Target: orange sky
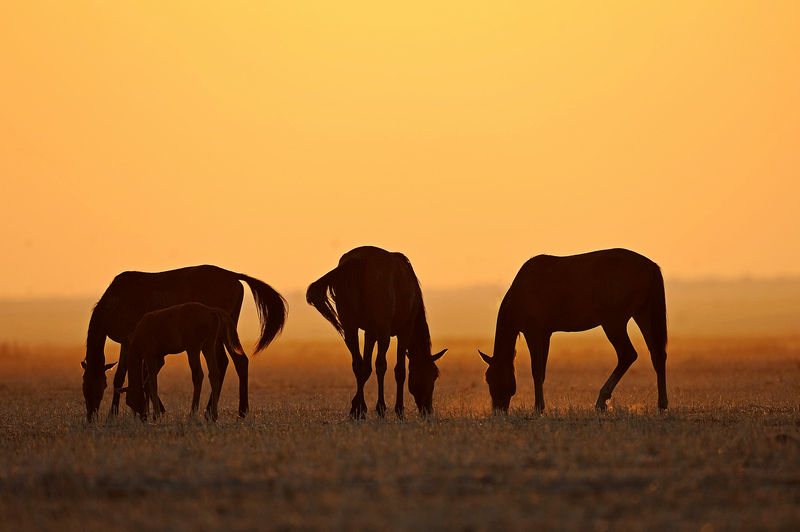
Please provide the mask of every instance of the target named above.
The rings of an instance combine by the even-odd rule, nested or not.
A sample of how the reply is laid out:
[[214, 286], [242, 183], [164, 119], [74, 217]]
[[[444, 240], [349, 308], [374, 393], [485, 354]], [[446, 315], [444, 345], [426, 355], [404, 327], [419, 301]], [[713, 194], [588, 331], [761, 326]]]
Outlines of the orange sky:
[[358, 245], [371, 244], [407, 253], [425, 287], [451, 287], [481, 283], [509, 283], [527, 257], [541, 253], [568, 254], [615, 246], [632, 248], [656, 260], [669, 278], [800, 275], [800, 2], [787, 2], [484, 2], [299, 2], [99, 2], [10, 2], [0, 3], [0, 274], [0, 298], [99, 295], [117, 272], [130, 269], [155, 271], [208, 262], [259, 277], [283, 292], [302, 288], [333, 267], [341, 254]]

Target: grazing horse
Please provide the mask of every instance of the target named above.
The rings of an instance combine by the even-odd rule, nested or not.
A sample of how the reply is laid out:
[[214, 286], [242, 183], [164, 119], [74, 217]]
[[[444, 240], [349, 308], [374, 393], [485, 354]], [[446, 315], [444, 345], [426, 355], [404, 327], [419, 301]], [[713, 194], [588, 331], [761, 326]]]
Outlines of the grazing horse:
[[[105, 364], [104, 348], [106, 337], [121, 344], [119, 363], [114, 378], [114, 392], [110, 414], [118, 413], [120, 395], [116, 390], [122, 387], [127, 371], [127, 357], [131, 335], [144, 315], [149, 312], [188, 302], [199, 302], [214, 308], [222, 308], [237, 324], [245, 291], [239, 281], [247, 282], [253, 294], [261, 325], [261, 332], [254, 354], [266, 348], [284, 326], [287, 312], [286, 303], [282, 296], [267, 284], [257, 279], [209, 265], [202, 265], [157, 273], [123, 272], [115, 278], [93, 309], [88, 330], [86, 353], [84, 362], [83, 388], [87, 412], [87, 419], [90, 423], [97, 414], [107, 384], [105, 372], [115, 364]], [[248, 410], [248, 358], [244, 355], [230, 353], [239, 378], [239, 415], [243, 417]], [[216, 350], [221, 384], [229, 362], [221, 342], [217, 342]]]
[[[367, 409], [363, 388], [372, 371], [372, 352], [377, 341], [378, 349], [375, 365], [378, 379], [378, 398], [376, 409], [380, 417], [385, 416], [384, 377], [387, 368], [386, 356], [391, 336], [397, 336], [397, 362], [394, 370], [397, 387], [395, 411], [401, 420], [404, 415], [403, 393], [406, 376], [405, 357], [409, 359], [409, 389], [422, 415], [431, 414], [435, 381], [440, 374], [435, 363], [447, 350], [431, 355], [431, 342], [420, 285], [409, 261], [403, 254], [390, 252], [374, 247], [366, 246], [354, 249], [342, 256], [337, 267], [309, 286], [306, 296], [307, 302], [318, 310], [336, 329], [343, 338], [352, 356], [352, 367], [357, 383], [357, 392], [352, 400], [351, 417], [365, 418]], [[365, 330], [364, 354], [363, 359], [359, 351], [358, 329]]]
[[212, 389], [209, 413], [212, 420], [216, 421], [218, 417], [218, 404], [221, 381], [216, 348], [219, 342], [233, 356], [245, 356], [233, 320], [223, 309], [208, 307], [200, 303], [187, 303], [144, 314], [131, 338], [128, 354], [128, 387], [119, 389], [120, 393], [127, 391], [126, 403], [145, 421], [147, 417], [143, 365], [147, 367], [149, 392], [154, 411], [154, 418], [158, 418], [162, 411], [158, 395], [157, 376], [164, 363], [165, 356], [186, 351], [191, 369], [194, 389], [191, 409], [193, 413], [197, 412], [204, 374], [200, 362], [200, 351], [205, 357]]
[[516, 393], [516, 380], [514, 371], [515, 345], [520, 332], [524, 335], [530, 351], [532, 371], [535, 388], [535, 409], [544, 410], [543, 386], [551, 334], [557, 331], [582, 331], [601, 326], [616, 351], [618, 364], [601, 390], [596, 405], [597, 409], [604, 411], [616, 385], [638, 356], [627, 334], [627, 323], [632, 317], [643, 334], [657, 377], [658, 407], [665, 410], [668, 405], [665, 373], [667, 334], [666, 310], [663, 277], [657, 264], [643, 256], [625, 249], [612, 249], [565, 257], [539, 255], [528, 260], [519, 271], [501, 304], [498, 314], [493, 357], [478, 353], [489, 366], [485, 374], [494, 408], [507, 412], [511, 397]]

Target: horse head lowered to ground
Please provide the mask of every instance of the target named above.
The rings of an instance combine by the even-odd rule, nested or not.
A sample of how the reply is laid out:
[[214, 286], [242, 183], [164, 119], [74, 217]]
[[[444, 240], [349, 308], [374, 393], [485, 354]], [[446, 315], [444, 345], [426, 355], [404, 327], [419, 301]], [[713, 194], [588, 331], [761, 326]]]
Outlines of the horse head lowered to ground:
[[[123, 272], [114, 279], [93, 309], [88, 330], [85, 360], [81, 364], [84, 370], [83, 383], [87, 419], [90, 423], [97, 415], [107, 383], [105, 372], [114, 365], [106, 363], [104, 348], [107, 337], [121, 344], [119, 363], [114, 378], [114, 390], [110, 414], [117, 414], [120, 396], [116, 390], [122, 388], [128, 369], [127, 358], [131, 336], [144, 315], [149, 312], [188, 302], [199, 302], [211, 307], [224, 309], [236, 325], [239, 318], [244, 295], [241, 281], [247, 282], [252, 292], [261, 324], [261, 332], [254, 354], [266, 348], [283, 329], [287, 313], [286, 302], [280, 294], [267, 284], [257, 279], [209, 265], [203, 265], [156, 273]], [[239, 378], [239, 415], [244, 416], [248, 410], [248, 373], [249, 361], [245, 355], [230, 353]], [[215, 350], [222, 384], [228, 365], [228, 357], [221, 342], [217, 342]], [[207, 409], [211, 407], [210, 398]]]
[[544, 410], [543, 388], [551, 334], [557, 331], [582, 331], [601, 326], [616, 351], [618, 364], [600, 391], [596, 406], [600, 410], [605, 410], [615, 386], [638, 356], [627, 334], [627, 324], [631, 318], [637, 323], [646, 342], [657, 377], [658, 408], [667, 409], [666, 370], [667, 320], [663, 277], [657, 264], [641, 255], [625, 249], [612, 249], [565, 257], [541, 255], [532, 258], [523, 265], [501, 303], [497, 320], [493, 357], [478, 351], [488, 367], [485, 374], [494, 408], [506, 412], [517, 387], [514, 368], [516, 340], [520, 333], [524, 334], [531, 356], [531, 367], [535, 389], [535, 409]]
[[[431, 354], [431, 340], [420, 286], [410, 262], [404, 255], [369, 246], [354, 249], [342, 256], [337, 267], [309, 286], [306, 296], [307, 302], [318, 310], [335, 328], [343, 338], [352, 357], [352, 369], [357, 382], [357, 390], [352, 402], [350, 414], [355, 418], [365, 418], [367, 408], [363, 389], [372, 372], [372, 355], [376, 342], [378, 347], [375, 365], [378, 382], [378, 400], [375, 408], [380, 417], [385, 416], [384, 377], [387, 368], [386, 356], [391, 336], [397, 336], [397, 360], [394, 370], [397, 387], [395, 412], [401, 419], [404, 415], [404, 388], [406, 376], [405, 357], [409, 358], [409, 389], [421, 414], [426, 415], [433, 411], [433, 391], [439, 372], [436, 362], [445, 352]], [[358, 330], [365, 330], [363, 358], [360, 352]]]

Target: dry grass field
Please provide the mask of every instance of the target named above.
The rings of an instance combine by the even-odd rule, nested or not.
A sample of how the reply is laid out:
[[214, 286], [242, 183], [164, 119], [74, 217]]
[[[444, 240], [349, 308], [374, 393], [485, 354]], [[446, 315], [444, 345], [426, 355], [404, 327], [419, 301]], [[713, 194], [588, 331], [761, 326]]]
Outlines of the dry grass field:
[[[185, 356], [169, 356], [159, 383], [168, 414], [161, 422], [144, 424], [125, 414], [107, 423], [108, 392], [104, 401], [102, 423], [87, 427], [80, 386], [82, 349], [0, 346], [0, 530], [112, 531], [185, 530], [420, 530], [498, 531], [559, 530], [592, 531], [619, 530], [800, 530], [800, 340], [731, 340], [673, 339], [668, 364], [669, 412], [656, 412], [654, 371], [645, 352], [620, 383], [608, 413], [598, 415], [593, 408], [598, 391], [616, 362], [610, 346], [594, 337], [579, 337], [575, 340], [554, 339], [545, 386], [546, 412], [540, 417], [533, 414], [533, 386], [523, 341], [519, 344], [518, 391], [509, 416], [492, 416], [477, 347], [490, 350], [491, 341], [434, 341], [435, 347], [451, 347], [440, 363], [442, 374], [435, 396], [436, 416], [423, 421], [411, 409], [407, 421], [378, 420], [372, 410], [366, 421], [352, 422], [347, 415], [354, 384], [344, 344], [278, 342], [251, 362], [251, 415], [244, 421], [236, 420], [236, 377], [231, 368], [222, 395], [220, 421], [214, 425], [189, 415], [190, 381]], [[374, 376], [368, 386], [368, 404], [374, 407], [376, 390]], [[393, 378], [387, 403], [394, 405]]]

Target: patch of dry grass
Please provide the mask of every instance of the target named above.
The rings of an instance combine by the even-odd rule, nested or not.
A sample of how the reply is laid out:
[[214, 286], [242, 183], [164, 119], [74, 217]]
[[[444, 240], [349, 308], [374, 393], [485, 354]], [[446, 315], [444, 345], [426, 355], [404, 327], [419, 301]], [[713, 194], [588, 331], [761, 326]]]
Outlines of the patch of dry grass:
[[[347, 416], [354, 383], [343, 344], [277, 344], [251, 362], [251, 416], [236, 421], [236, 377], [231, 366], [223, 393], [219, 423], [211, 424], [188, 415], [191, 385], [185, 356], [169, 356], [159, 384], [169, 415], [160, 423], [141, 424], [127, 412], [116, 420], [87, 427], [80, 388], [82, 350], [0, 347], [0, 527], [4, 530], [536, 530], [798, 530], [800, 526], [800, 345], [790, 340], [673, 341], [668, 362], [669, 413], [657, 413], [654, 373], [645, 355], [620, 382], [608, 414], [598, 415], [592, 408], [598, 392], [616, 362], [609, 345], [590, 339], [570, 343], [554, 342], [545, 385], [546, 413], [540, 417], [533, 413], [533, 387], [526, 353], [519, 349], [518, 388], [510, 416], [492, 416], [477, 347], [488, 348], [491, 341], [444, 342], [452, 349], [440, 364], [442, 375], [435, 397], [437, 415], [426, 422], [409, 410], [409, 420], [377, 420], [373, 411], [366, 422], [352, 422]], [[393, 354], [387, 372], [388, 405], [394, 404]], [[374, 375], [368, 389], [368, 404], [375, 406]]]

